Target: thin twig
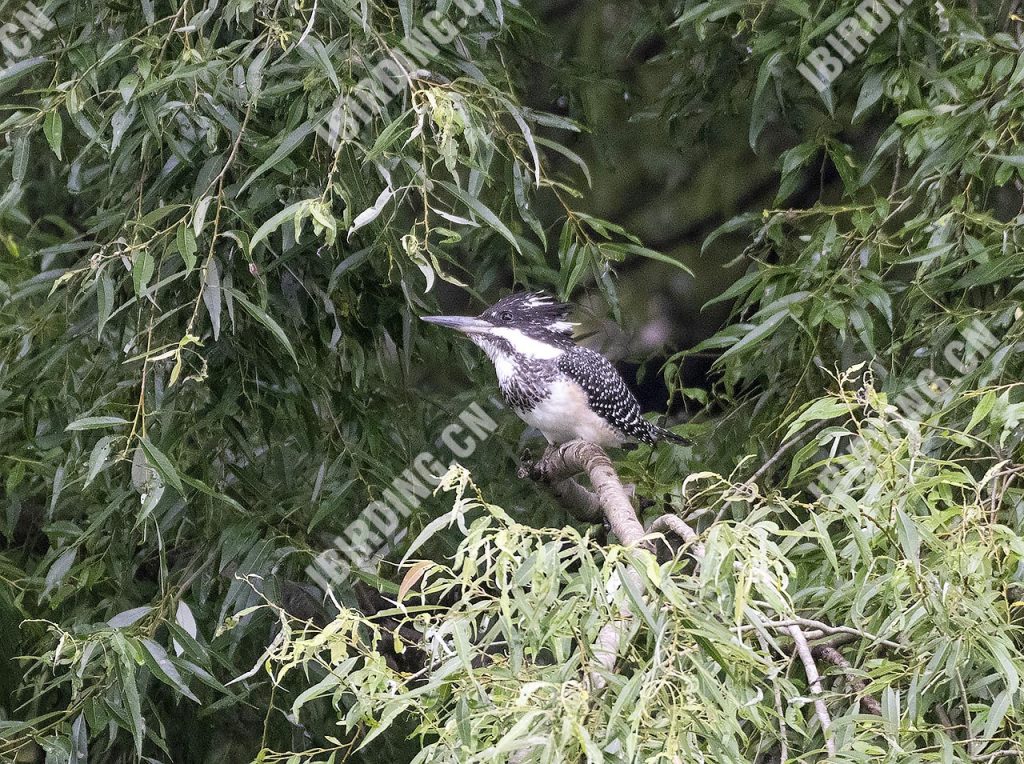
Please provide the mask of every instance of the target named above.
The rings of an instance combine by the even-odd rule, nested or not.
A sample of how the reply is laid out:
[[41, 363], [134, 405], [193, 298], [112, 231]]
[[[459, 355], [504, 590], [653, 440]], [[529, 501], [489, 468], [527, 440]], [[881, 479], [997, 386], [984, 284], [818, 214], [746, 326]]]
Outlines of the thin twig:
[[984, 764], [989, 764], [1001, 758], [1017, 757], [1018, 759], [1024, 755], [1024, 751], [1016, 748], [1011, 750], [1005, 750], [978, 756], [973, 756], [971, 759], [972, 762], [978, 762]]
[[[788, 738], [787, 725], [780, 687], [777, 680], [780, 669], [776, 669], [771, 676], [772, 682], [774, 705], [778, 717], [779, 731], [779, 763], [784, 764], [789, 757], [788, 748]], [[757, 633], [757, 638], [765, 654], [769, 654], [771, 649], [763, 635]]]
[[793, 446], [807, 438], [826, 426], [830, 421], [824, 420], [817, 423], [808, 429], [794, 436], [780, 446], [772, 456], [756, 471], [748, 479], [744, 481], [743, 485], [752, 485], [772, 468], [784, 454], [790, 450]]

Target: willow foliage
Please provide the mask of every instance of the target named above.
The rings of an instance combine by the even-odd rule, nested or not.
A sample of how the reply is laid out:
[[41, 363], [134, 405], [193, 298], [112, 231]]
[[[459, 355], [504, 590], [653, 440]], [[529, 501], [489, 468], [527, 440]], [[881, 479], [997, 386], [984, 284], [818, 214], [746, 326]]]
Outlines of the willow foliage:
[[[729, 0], [618, 7], [640, 20], [613, 35], [656, 29], [656, 96], [636, 118], [660, 121], [680, 148], [741, 120], [752, 149], [779, 161], [771, 208], [741, 214], [704, 240], [706, 250], [738, 243], [746, 272], [717, 299], [733, 303], [731, 323], [695, 350], [718, 354], [710, 405], [689, 425], [697, 446], [621, 455], [619, 469], [655, 507], [688, 517], [701, 539], [669, 556], [620, 547], [565, 516], [515, 471], [517, 425], [502, 413], [499, 431], [407, 519], [424, 563], [380, 567], [387, 602], [368, 609], [348, 584], [324, 599], [305, 568], [490, 383], [479, 358], [416, 322], [446, 283], [487, 298], [513, 282], [574, 299], [596, 293], [620, 317], [615, 274], [621, 262], [678, 264], [587, 209], [588, 167], [569, 146], [588, 124], [526, 105], [538, 58], [558, 59], [541, 24], [520, 4], [232, 0], [47, 5], [50, 27], [0, 72], [0, 244], [0, 758], [24, 761], [750, 761], [825, 760], [924, 762], [998, 761], [1022, 756], [1021, 511], [1021, 338], [1024, 45], [1014, 3], [911, 3], [821, 95], [796, 68], [858, 4]], [[384, 60], [403, 61], [430, 14], [459, 27], [347, 141], [324, 139], [334, 106]], [[614, 668], [593, 685], [594, 639], [612, 621], [625, 629]], [[559, 72], [577, 107], [595, 73], [583, 60]], [[672, 399], [704, 395], [683, 387], [684, 348], [663, 367]], [[802, 633], [823, 680], [815, 682], [798, 651]], [[450, 387], [425, 372], [439, 366], [458, 380]]]

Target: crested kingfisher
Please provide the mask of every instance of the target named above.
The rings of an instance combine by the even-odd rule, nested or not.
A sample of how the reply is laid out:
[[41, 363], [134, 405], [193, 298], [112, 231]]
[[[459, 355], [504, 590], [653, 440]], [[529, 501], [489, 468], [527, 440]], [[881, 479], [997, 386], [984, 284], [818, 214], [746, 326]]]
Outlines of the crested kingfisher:
[[612, 364], [596, 351], [576, 345], [572, 337], [574, 323], [567, 321], [571, 306], [556, 301], [546, 294], [521, 292], [506, 296], [478, 316], [426, 316], [423, 320], [459, 331], [484, 350], [494, 366], [504, 399], [523, 421], [539, 430], [550, 444], [560, 444], [577, 438], [605, 447], [613, 447], [636, 441], [651, 444], [666, 440], [684, 444], [690, 441], [643, 418], [638, 402]]

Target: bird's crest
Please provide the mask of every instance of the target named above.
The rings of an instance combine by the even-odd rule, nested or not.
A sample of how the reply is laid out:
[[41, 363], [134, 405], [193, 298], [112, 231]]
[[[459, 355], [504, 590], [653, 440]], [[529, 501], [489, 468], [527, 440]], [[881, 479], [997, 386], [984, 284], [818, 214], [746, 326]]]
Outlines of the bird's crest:
[[576, 323], [567, 320], [573, 307], [569, 304], [560, 303], [548, 294], [541, 292], [517, 292], [504, 297], [479, 316], [499, 326], [508, 325], [527, 330], [543, 330], [571, 337]]

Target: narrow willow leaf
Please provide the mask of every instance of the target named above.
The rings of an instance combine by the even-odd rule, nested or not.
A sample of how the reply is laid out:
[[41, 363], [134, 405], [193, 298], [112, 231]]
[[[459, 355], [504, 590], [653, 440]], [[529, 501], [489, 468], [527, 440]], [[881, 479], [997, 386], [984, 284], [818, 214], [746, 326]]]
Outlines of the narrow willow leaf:
[[518, 241], [510, 229], [498, 218], [496, 214], [480, 201], [452, 183], [445, 181], [437, 181], [440, 185], [479, 216], [494, 230], [506, 239], [518, 253], [523, 254]]
[[771, 333], [789, 314], [789, 310], [782, 310], [768, 318], [762, 323], [755, 326], [749, 331], [735, 344], [723, 353], [720, 360], [732, 355], [749, 346]]
[[990, 157], [999, 161], [1000, 162], [1008, 164], [1015, 167], [1024, 168], [1024, 154], [1018, 154], [1016, 155], [990, 155]]
[[103, 330], [111, 315], [114, 299], [114, 287], [113, 282], [109, 275], [104, 271], [97, 280], [97, 339], [102, 338]]
[[9, 88], [14, 86], [22, 76], [39, 66], [47, 62], [47, 58], [43, 56], [37, 56], [18, 61], [10, 65], [6, 65], [0, 68], [0, 93], [5, 92]]
[[[185, 600], [179, 600], [176, 611], [175, 620], [184, 630], [188, 635], [195, 639], [198, 633], [198, 629], [196, 621], [191, 609]], [[185, 648], [174, 638], [173, 645], [176, 654], [180, 657], [183, 653]]]
[[80, 713], [76, 718], [72, 725], [71, 740], [72, 749], [69, 764], [87, 764], [89, 760], [88, 751], [88, 730], [84, 712]]
[[253, 303], [241, 293], [233, 289], [227, 289], [234, 299], [254, 318], [266, 327], [282, 345], [296, 363], [299, 363], [293, 347], [282, 327], [262, 309]]
[[188, 687], [182, 678], [178, 670], [163, 647], [151, 639], [145, 638], [141, 642], [145, 650], [143, 654], [144, 662], [153, 674], [164, 683], [176, 689], [183, 695], [196, 703], [201, 704], [200, 700]]
[[30, 154], [30, 148], [27, 134], [18, 134], [11, 142], [13, 147], [12, 168], [12, 174], [14, 183], [20, 185], [25, 178], [28, 167]]
[[879, 70], [874, 70], [865, 77], [854, 112], [850, 122], [855, 123], [877, 103], [882, 96], [883, 88], [882, 74]]
[[154, 260], [148, 249], [143, 249], [134, 257], [132, 270], [133, 282], [136, 296], [139, 297], [145, 294], [148, 285], [153, 275], [155, 265]]
[[77, 555], [77, 547], [71, 547], [67, 549], [56, 559], [47, 572], [45, 579], [45, 585], [43, 591], [40, 596], [40, 601], [45, 600], [53, 589], [58, 586], [73, 566]]
[[691, 276], [694, 273], [680, 260], [648, 248], [639, 245], [627, 243], [623, 245], [623, 249], [630, 253], [635, 255], [667, 264], [676, 268]]
[[539, 156], [533, 134], [520, 109], [507, 99], [503, 99], [504, 105], [515, 121], [521, 132], [529, 150], [534, 166], [535, 185], [539, 188], [541, 180], [541, 169]]
[[975, 408], [968, 424], [965, 428], [965, 432], [970, 433], [978, 424], [986, 419], [997, 403], [997, 395], [992, 391], [988, 391], [981, 399]]
[[140, 444], [150, 465], [157, 471], [164, 481], [176, 489], [178, 493], [184, 495], [184, 487], [178, 474], [176, 469], [167, 457], [147, 438], [140, 438]]
[[314, 129], [315, 123], [311, 121], [304, 121], [284, 138], [273, 153], [251, 173], [247, 177], [236, 193], [240, 194], [267, 171], [272, 168], [293, 152]]
[[204, 283], [202, 297], [210, 319], [214, 340], [218, 341], [221, 327], [221, 318], [222, 296], [219, 265], [217, 257], [210, 257], [204, 267]]
[[787, 441], [800, 431], [809, 423], [824, 420], [829, 420], [841, 416], [849, 416], [849, 406], [843, 402], [832, 398], [821, 398], [808, 405], [796, 418], [789, 427], [782, 441]]
[[76, 420], [67, 425], [66, 431], [76, 431], [98, 429], [114, 426], [130, 424], [129, 421], [120, 417], [108, 416], [99, 416], [95, 417], [87, 417]]
[[97, 442], [91, 452], [84, 487], [88, 487], [96, 477], [106, 464], [111, 452], [113, 443], [116, 439], [116, 436], [105, 436]]
[[191, 273], [195, 266], [197, 261], [196, 254], [198, 247], [196, 240], [196, 236], [192, 229], [183, 224], [178, 227], [176, 235], [176, 247], [185, 264], [187, 273]]
[[62, 159], [62, 148], [63, 122], [59, 110], [55, 109], [47, 113], [44, 123], [44, 134], [51, 148], [58, 159]]
[[300, 216], [313, 200], [303, 200], [290, 205], [274, 215], [257, 229], [250, 242], [249, 247], [250, 252], [254, 250], [257, 246], [272, 233], [280, 228], [287, 220]]
[[112, 617], [107, 621], [107, 625], [113, 628], [125, 628], [135, 623], [153, 610], [152, 606], [139, 606], [121, 612]]
[[264, 68], [269, 57], [271, 50], [268, 45], [260, 50], [247, 69], [245, 77], [246, 88], [248, 92], [250, 101], [255, 102], [262, 93]]
[[430, 568], [437, 564], [431, 560], [420, 560], [412, 565], [404, 577], [400, 585], [397, 599], [400, 603], [405, 596]]
[[202, 229], [205, 224], [206, 216], [209, 208], [214, 198], [207, 195], [200, 199], [196, 206], [192, 222], [192, 228], [194, 235], [198, 238], [201, 234]]
[[412, 0], [398, 0], [398, 5], [401, 18], [404, 36], [407, 37], [411, 35], [413, 30], [413, 17]]
[[142, 714], [141, 701], [138, 690], [136, 674], [136, 654], [122, 633], [115, 632], [112, 644], [119, 658], [118, 663], [118, 681], [114, 689], [118, 697], [118, 705], [122, 707], [126, 706], [128, 713], [127, 719], [134, 741], [136, 757], [141, 759], [146, 725]]
[[355, 231], [367, 225], [374, 220], [380, 215], [384, 208], [394, 195], [394, 190], [387, 188], [380, 192], [380, 193], [372, 206], [364, 210], [357, 215], [353, 221], [347, 233], [347, 239], [350, 240]]

